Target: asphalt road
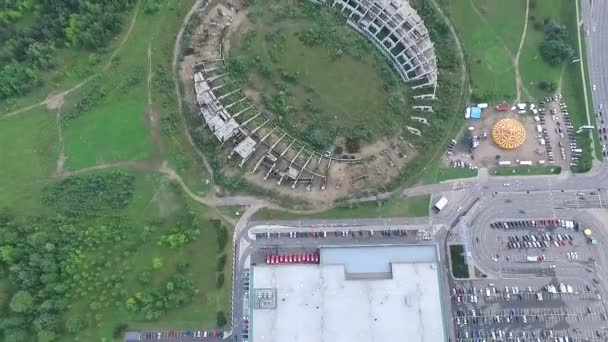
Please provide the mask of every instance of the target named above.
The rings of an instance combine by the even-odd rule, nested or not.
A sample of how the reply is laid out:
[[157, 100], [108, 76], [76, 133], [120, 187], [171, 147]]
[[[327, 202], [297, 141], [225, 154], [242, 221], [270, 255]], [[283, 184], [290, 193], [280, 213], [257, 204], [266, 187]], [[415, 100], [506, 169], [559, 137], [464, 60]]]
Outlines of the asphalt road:
[[591, 85], [595, 84], [596, 89], [592, 91], [594, 105], [594, 109], [598, 112], [600, 104], [606, 106], [608, 98], [608, 65], [606, 65], [606, 57], [608, 53], [608, 2], [601, 0], [583, 0], [581, 3], [581, 15], [583, 22], [585, 33], [585, 38], [588, 50], [587, 55]]
[[[596, 127], [601, 128], [606, 128], [608, 124], [608, 112], [606, 108], [608, 97], [608, 66], [606, 63], [606, 57], [608, 53], [608, 2], [601, 0], [581, 0], [581, 15], [587, 48], [587, 62], [589, 73], [590, 82], [592, 86], [593, 114], [601, 113], [601, 115], [595, 115], [596, 119]], [[608, 143], [608, 141], [604, 140], [602, 142], [605, 147]]]

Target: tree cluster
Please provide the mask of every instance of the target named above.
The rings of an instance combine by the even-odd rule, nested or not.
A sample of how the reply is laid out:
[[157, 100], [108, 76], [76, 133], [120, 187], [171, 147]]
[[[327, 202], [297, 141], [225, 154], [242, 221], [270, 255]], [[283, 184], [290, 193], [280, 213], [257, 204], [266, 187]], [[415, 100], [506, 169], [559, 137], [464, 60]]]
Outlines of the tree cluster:
[[120, 284], [124, 276], [122, 271], [110, 276], [101, 277], [102, 272], [114, 263], [120, 263], [120, 258], [112, 259], [102, 256], [91, 261], [89, 252], [102, 247], [106, 248], [127, 239], [128, 228], [119, 220], [112, 220], [102, 227], [91, 227], [64, 217], [31, 219], [25, 222], [18, 221], [5, 212], [0, 215], [0, 277], [7, 276], [13, 290], [7, 311], [0, 310], [0, 341], [27, 341], [30, 336], [37, 335], [40, 341], [53, 341], [55, 336], [66, 332], [74, 332], [86, 325], [82, 319], [64, 319], [63, 314], [67, 311], [74, 300], [96, 294], [90, 301], [89, 310], [94, 315], [97, 311], [122, 297]]
[[115, 171], [104, 174], [70, 177], [51, 185], [45, 189], [42, 199], [43, 203], [56, 209], [63, 214], [69, 217], [94, 216], [99, 212], [104, 212], [122, 209], [131, 201], [135, 187], [135, 178], [120, 171]]
[[[134, 0], [77, 0], [65, 1], [43, 0], [36, 1], [26, 0], [9, 0], [0, 2], [0, 67], [0, 99], [21, 95], [40, 83], [40, 72], [54, 67], [54, 52], [56, 47], [67, 46], [90, 49], [101, 49], [121, 30], [123, 14], [132, 6]], [[17, 25], [26, 14], [30, 19], [27, 25]]]
[[541, 57], [547, 62], [554, 65], [559, 64], [570, 59], [575, 55], [575, 51], [570, 45], [568, 39], [568, 31], [565, 25], [560, 25], [551, 19], [545, 27], [544, 39], [540, 47]]
[[191, 301], [192, 296], [198, 293], [193, 281], [178, 273], [176, 273], [164, 282], [163, 286], [147, 291], [137, 291], [125, 301], [125, 305], [128, 310], [134, 313], [143, 313], [145, 319], [151, 321], [159, 319], [166, 310], [177, 308]]
[[160, 244], [165, 245], [171, 248], [178, 248], [183, 246], [192, 241], [196, 240], [200, 234], [200, 222], [194, 213], [190, 212], [186, 212], [178, 215], [174, 228], [166, 234], [163, 234], [160, 239]]

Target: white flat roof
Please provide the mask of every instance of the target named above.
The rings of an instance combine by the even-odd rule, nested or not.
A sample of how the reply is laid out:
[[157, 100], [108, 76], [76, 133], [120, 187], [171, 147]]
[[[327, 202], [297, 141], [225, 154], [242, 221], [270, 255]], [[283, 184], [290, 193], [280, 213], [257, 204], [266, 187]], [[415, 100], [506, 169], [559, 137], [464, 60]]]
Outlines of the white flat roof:
[[219, 127], [214, 133], [217, 138], [221, 141], [223, 142], [225, 141], [234, 135], [237, 128], [238, 129], [239, 128], [239, 124], [233, 119], [229, 119], [229, 120], [225, 122], [225, 124]]
[[256, 141], [252, 138], [248, 136], [248, 137], [243, 140], [234, 150], [235, 151], [243, 158], [241, 159], [246, 159], [255, 151]]
[[443, 313], [436, 263], [392, 263], [392, 279], [346, 279], [344, 265], [282, 265], [276, 266], [262, 265], [253, 267], [253, 288], [277, 288], [277, 309], [253, 309], [250, 318], [250, 335], [253, 342], [305, 342], [328, 341], [334, 342], [375, 341], [441, 342], [446, 340], [443, 321]]

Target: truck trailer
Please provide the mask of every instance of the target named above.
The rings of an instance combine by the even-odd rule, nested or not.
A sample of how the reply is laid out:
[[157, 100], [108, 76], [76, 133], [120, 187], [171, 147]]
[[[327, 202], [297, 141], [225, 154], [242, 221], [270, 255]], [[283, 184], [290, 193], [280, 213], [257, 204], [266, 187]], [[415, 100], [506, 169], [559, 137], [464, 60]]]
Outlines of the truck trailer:
[[444, 196], [442, 196], [435, 204], [433, 207], [433, 210], [437, 213], [441, 211], [447, 205], [448, 201], [446, 197]]

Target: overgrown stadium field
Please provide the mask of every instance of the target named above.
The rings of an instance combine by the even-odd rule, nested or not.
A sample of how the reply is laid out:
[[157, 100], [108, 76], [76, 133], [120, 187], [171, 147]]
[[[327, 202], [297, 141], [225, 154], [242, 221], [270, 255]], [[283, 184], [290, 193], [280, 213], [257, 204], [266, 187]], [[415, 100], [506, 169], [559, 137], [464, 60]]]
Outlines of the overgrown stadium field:
[[409, 109], [411, 94], [388, 63], [364, 37], [346, 25], [344, 17], [328, 8], [313, 5], [303, 1], [294, 2], [261, 0], [253, 2], [248, 8], [249, 28], [232, 39], [229, 55], [233, 73], [246, 82], [247, 93], [258, 99], [258, 105], [265, 108], [275, 115], [275, 121], [292, 133], [318, 149], [323, 149], [332, 145], [337, 137], [356, 138], [371, 142], [381, 137], [389, 137], [398, 131], [411, 113]]

